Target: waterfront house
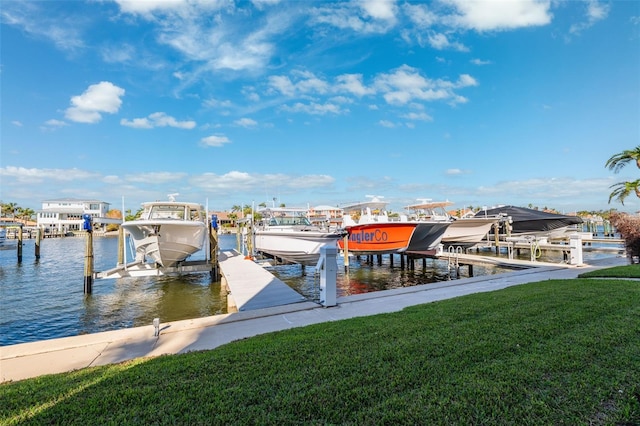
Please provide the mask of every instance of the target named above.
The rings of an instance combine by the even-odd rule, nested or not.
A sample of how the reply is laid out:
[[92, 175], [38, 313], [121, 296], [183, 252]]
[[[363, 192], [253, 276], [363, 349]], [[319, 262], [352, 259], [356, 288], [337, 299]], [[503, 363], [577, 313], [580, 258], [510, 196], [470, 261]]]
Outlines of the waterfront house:
[[[84, 221], [83, 214], [90, 214], [94, 219], [105, 218], [106, 214], [109, 210], [110, 203], [97, 200], [86, 200], [70, 198], [44, 200], [42, 203], [42, 209], [37, 212], [37, 226], [41, 228], [46, 232], [63, 233], [82, 230]], [[94, 229], [103, 231], [107, 224], [94, 222]]]

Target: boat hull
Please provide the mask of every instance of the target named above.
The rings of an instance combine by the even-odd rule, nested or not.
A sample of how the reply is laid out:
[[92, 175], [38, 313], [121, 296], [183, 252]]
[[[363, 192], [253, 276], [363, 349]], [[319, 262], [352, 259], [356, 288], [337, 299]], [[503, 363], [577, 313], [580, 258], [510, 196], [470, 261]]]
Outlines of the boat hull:
[[563, 235], [569, 230], [581, 225], [583, 222], [580, 217], [564, 215], [520, 207], [510, 206], [504, 206], [486, 210], [486, 212], [479, 212], [476, 217], [482, 214], [501, 215], [505, 217], [501, 224], [500, 234], [510, 236], [522, 236], [527, 235], [539, 237], [554, 237]]
[[348, 237], [346, 248], [344, 241], [339, 241], [339, 246], [342, 250], [346, 250], [351, 254], [359, 255], [399, 253], [411, 251], [416, 252], [435, 250], [449, 224], [445, 223], [417, 222], [388, 222], [386, 223], [373, 223], [357, 225], [347, 227]]
[[205, 222], [196, 221], [152, 220], [135, 220], [137, 221], [126, 222], [121, 225], [131, 236], [136, 252], [136, 260], [141, 261], [148, 259], [163, 267], [171, 267], [185, 260], [190, 256], [202, 249], [208, 231]]
[[281, 259], [287, 262], [313, 266], [317, 264], [323, 247], [336, 247], [337, 241], [341, 239], [344, 234], [343, 232], [328, 232], [312, 230], [297, 229], [293, 229], [289, 227], [278, 228], [271, 227], [263, 230], [256, 230], [254, 234], [255, 248], [256, 252], [272, 257]]
[[474, 245], [482, 241], [488, 234], [491, 230], [493, 226], [499, 222], [499, 218], [466, 218], [453, 221], [447, 229], [442, 238], [442, 243], [446, 245], [450, 245], [469, 246]]

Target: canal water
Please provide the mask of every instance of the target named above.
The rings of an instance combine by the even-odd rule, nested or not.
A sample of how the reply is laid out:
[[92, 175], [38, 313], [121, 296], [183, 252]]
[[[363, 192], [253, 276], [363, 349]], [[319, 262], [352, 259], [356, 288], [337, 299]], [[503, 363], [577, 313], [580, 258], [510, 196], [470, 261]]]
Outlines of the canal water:
[[[35, 259], [34, 240], [24, 240], [22, 263], [17, 262], [16, 246], [13, 244], [0, 248], [0, 346], [148, 325], [157, 317], [166, 322], [195, 318], [227, 313], [227, 297], [219, 282], [212, 282], [208, 273], [187, 274], [176, 276], [161, 276], [94, 280], [92, 295], [83, 294], [85, 239], [80, 237], [45, 239], [41, 242], [41, 259]], [[351, 259], [348, 273], [343, 267], [342, 258], [338, 255], [338, 296], [350, 295], [467, 277], [467, 267], [460, 268], [460, 276], [451, 274], [446, 261], [438, 260], [417, 261], [414, 270], [401, 269], [399, 257], [395, 257], [393, 267], [387, 254], [379, 265], [376, 258], [370, 265], [365, 258]], [[313, 267], [304, 269], [299, 265], [280, 265], [266, 268], [309, 300], [317, 301], [319, 293], [319, 278]], [[116, 267], [118, 237], [95, 237], [94, 242], [95, 271], [102, 271]], [[490, 266], [484, 267], [475, 265], [474, 276], [502, 273], [509, 270]], [[227, 234], [219, 237], [220, 249], [232, 249], [237, 247], [236, 236]], [[190, 260], [204, 259], [206, 255], [202, 252], [194, 255]]]

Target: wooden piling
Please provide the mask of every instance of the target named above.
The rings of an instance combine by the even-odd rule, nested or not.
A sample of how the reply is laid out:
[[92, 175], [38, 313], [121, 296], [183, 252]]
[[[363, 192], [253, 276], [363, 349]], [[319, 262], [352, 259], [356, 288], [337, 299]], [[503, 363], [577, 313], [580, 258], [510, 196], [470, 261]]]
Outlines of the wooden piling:
[[213, 226], [212, 221], [210, 221], [209, 224], [209, 256], [211, 264], [211, 272], [210, 272], [212, 280], [217, 281], [219, 278], [218, 262], [219, 264], [218, 255], [218, 251], [219, 239], [217, 229], [218, 228]]
[[345, 235], [343, 241], [344, 241], [343, 246], [343, 258], [344, 268], [347, 269], [349, 268], [349, 252], [348, 243], [349, 239], [348, 235], [349, 234]]
[[93, 274], [94, 261], [93, 248], [93, 238], [92, 229], [87, 229], [86, 232], [85, 265], [84, 266], [84, 294], [92, 294]]
[[117, 264], [118, 266], [123, 265], [124, 265], [125, 261], [124, 260], [124, 229], [121, 225], [118, 228], [118, 251]]
[[17, 253], [17, 259], [18, 263], [22, 263], [23, 251], [23, 229], [21, 225], [18, 229]]
[[39, 228], [36, 230], [35, 247], [35, 258], [36, 260], [40, 259], [41, 247], [42, 234], [42, 230], [43, 229]]

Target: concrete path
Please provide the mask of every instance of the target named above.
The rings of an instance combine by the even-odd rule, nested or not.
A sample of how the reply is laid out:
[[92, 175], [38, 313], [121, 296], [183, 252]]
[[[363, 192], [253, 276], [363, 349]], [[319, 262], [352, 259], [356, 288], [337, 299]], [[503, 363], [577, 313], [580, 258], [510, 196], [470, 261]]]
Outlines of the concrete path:
[[141, 357], [150, 357], [211, 349], [233, 341], [265, 333], [325, 322], [398, 311], [406, 307], [480, 292], [493, 291], [516, 285], [552, 279], [569, 279], [589, 270], [628, 264], [627, 259], [621, 255], [592, 261], [590, 265], [577, 266], [542, 264], [538, 267], [519, 271], [376, 292], [338, 298], [336, 307], [325, 308], [313, 302], [305, 302], [282, 306], [161, 324], [159, 337], [154, 336], [155, 329], [153, 325], [121, 330], [0, 347], [0, 382], [15, 381], [47, 374], [66, 372], [87, 367], [116, 363]]

